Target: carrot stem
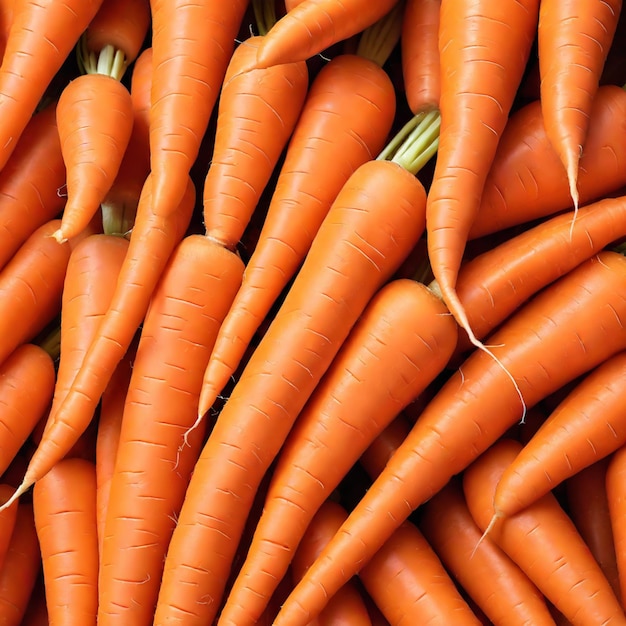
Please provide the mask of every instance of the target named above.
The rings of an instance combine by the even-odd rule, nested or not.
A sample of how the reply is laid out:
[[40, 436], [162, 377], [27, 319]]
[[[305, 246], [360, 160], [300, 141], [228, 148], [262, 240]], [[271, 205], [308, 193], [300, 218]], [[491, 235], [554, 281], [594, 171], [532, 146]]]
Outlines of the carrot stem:
[[113, 45], [106, 45], [97, 53], [88, 49], [86, 37], [82, 36], [76, 48], [77, 60], [80, 71], [84, 74], [103, 74], [111, 77], [117, 80], [121, 80], [126, 70], [128, 63], [125, 55], [120, 49], [116, 49]]
[[258, 33], [260, 35], [266, 35], [269, 30], [276, 21], [275, 3], [271, 0], [252, 0], [252, 6], [257, 27]]
[[364, 30], [359, 40], [356, 53], [376, 63], [382, 67], [390, 56], [400, 39], [402, 24], [404, 2], [400, 2], [393, 7], [389, 13], [388, 13], [375, 23]]

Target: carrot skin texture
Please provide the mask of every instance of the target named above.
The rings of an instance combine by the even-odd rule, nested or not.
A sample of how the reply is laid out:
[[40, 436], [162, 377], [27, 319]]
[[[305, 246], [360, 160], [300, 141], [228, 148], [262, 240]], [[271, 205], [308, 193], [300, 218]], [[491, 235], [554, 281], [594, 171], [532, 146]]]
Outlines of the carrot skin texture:
[[623, 417], [623, 409], [626, 399], [623, 383], [626, 372], [626, 352], [622, 351], [602, 363], [584, 378], [566, 397], [550, 415], [509, 467], [505, 469], [494, 493], [494, 508], [501, 516], [509, 516], [522, 510], [574, 474], [611, 453], [626, 443], [626, 421]]
[[[564, 210], [572, 208], [572, 201], [565, 171], [546, 134], [539, 100], [513, 113], [501, 138], [492, 167], [486, 180], [479, 210], [468, 237], [473, 239]], [[585, 148], [579, 163], [578, 184], [580, 206], [616, 191], [626, 183], [626, 91], [614, 85], [604, 85], [599, 88], [593, 103]]]
[[157, 598], [165, 555], [194, 465], [200, 452], [204, 436], [203, 429], [195, 430], [183, 446], [183, 435], [195, 421], [203, 373], [220, 324], [240, 283], [244, 265], [239, 257], [199, 235], [191, 235], [183, 240], [174, 252], [156, 289], [143, 325], [125, 405], [119, 444], [104, 531], [103, 553], [100, 572], [100, 600], [97, 623], [103, 626], [118, 624], [151, 625]]
[[[168, 552], [155, 620], [189, 620], [189, 624], [203, 624], [214, 616], [245, 520], [262, 477], [278, 452], [297, 416], [375, 291], [388, 280], [423, 232], [425, 192], [420, 182], [403, 168], [388, 161], [371, 161], [358, 168], [342, 189], [321, 226], [301, 269], [280, 309], [248, 363], [221, 413], [196, 466]], [[195, 597], [178, 598], [182, 580], [194, 587]], [[283, 350], [286, 344], [301, 347], [296, 356]], [[240, 442], [241, 432], [245, 432], [248, 444], [242, 448]], [[190, 555], [195, 564], [192, 570], [188, 565]], [[198, 545], [205, 546], [200, 555]]]
[[[457, 325], [442, 302], [422, 284], [406, 279], [389, 282], [373, 297], [300, 414], [279, 454], [261, 516], [246, 561], [240, 570], [220, 620], [221, 624], [253, 624], [286, 571], [290, 560], [316, 511], [331, 494], [368, 446], [393, 418], [443, 370], [456, 343]], [[289, 519], [289, 526], [285, 529], [283, 521]]]
[[4, 167], [50, 82], [72, 50], [98, 9], [103, 0], [86, 0], [82, 2], [69, 4], [55, 0], [25, 0], [18, 5], [10, 31], [4, 56], [0, 65], [0, 100], [4, 113], [0, 130], [0, 170]]
[[49, 619], [52, 624], [96, 625], [98, 565], [98, 548], [96, 526], [96, 480], [94, 464], [83, 459], [69, 458], [59, 462], [33, 489], [34, 518], [41, 551]]
[[[365, 563], [408, 515], [442, 488], [453, 475], [461, 471], [524, 415], [520, 399], [505, 371], [484, 351], [478, 350], [454, 373], [423, 411], [406, 440], [391, 458], [384, 470], [355, 508], [342, 528], [288, 599], [276, 620], [276, 626], [304, 624], [322, 608], [327, 598]], [[597, 255], [568, 274], [510, 318], [492, 338], [494, 352], [518, 383], [527, 408], [620, 350], [626, 340], [623, 322], [626, 311], [626, 286], [625, 259], [618, 254], [609, 252]]]
[[[453, 480], [425, 504], [419, 527], [446, 568], [494, 624], [506, 626], [555, 625], [543, 596], [522, 570], [492, 541], [480, 541], [482, 532], [473, 519], [467, 506], [460, 484]], [[485, 586], [485, 580], [489, 580], [490, 584]]]
[[454, 290], [470, 228], [478, 212], [483, 188], [528, 58], [536, 31], [539, 0], [516, 0], [494, 3], [487, 0], [441, 0], [439, 43], [441, 74], [441, 95], [440, 99], [441, 125], [438, 150], [432, 184], [429, 190], [427, 205], [427, 239], [429, 260], [444, 301], [461, 326], [469, 331], [465, 311]]
[[[342, 186], [356, 169], [379, 152], [391, 128], [396, 108], [392, 83], [387, 74], [374, 63], [355, 55], [339, 55], [323, 67], [314, 79], [288, 146], [258, 241], [245, 269], [242, 285], [220, 330], [205, 377], [206, 397], [204, 404], [211, 404], [236, 370], [256, 331], [302, 262], [321, 223]], [[318, 184], [321, 177], [325, 185]]]
[[190, 2], [186, 0], [151, 0], [153, 64], [153, 79], [151, 92], [150, 137], [151, 170], [154, 181], [153, 199], [156, 215], [164, 215], [176, 209], [184, 195], [189, 173], [196, 158], [223, 81], [241, 23], [250, 0], [232, 0], [227, 7], [221, 2]]
[[[511, 517], [499, 520], [486, 538], [497, 543], [520, 567], [563, 615], [575, 626], [589, 624], [626, 624], [626, 617], [606, 578], [570, 519], [552, 494], [547, 494], [524, 510]], [[478, 526], [484, 531], [494, 512], [492, 500], [496, 485], [504, 469], [515, 457], [522, 445], [510, 439], [501, 439], [465, 470], [463, 477], [463, 488], [469, 509]], [[538, 552], [543, 557], [537, 558]]]

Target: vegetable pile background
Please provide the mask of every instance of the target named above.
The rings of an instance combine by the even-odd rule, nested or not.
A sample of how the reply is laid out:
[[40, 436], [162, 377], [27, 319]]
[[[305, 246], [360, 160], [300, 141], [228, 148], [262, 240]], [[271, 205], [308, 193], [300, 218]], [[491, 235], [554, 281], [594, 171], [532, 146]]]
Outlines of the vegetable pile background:
[[626, 96], [625, 20], [618, 0], [152, 0], [0, 0], [0, 625], [5, 626], [249, 626], [470, 624], [611, 626], [626, 625]]

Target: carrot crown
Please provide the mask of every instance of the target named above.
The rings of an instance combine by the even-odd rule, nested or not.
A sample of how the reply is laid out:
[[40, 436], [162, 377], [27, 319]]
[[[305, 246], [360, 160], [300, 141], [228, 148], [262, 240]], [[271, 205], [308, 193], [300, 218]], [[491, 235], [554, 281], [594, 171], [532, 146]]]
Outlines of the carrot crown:
[[403, 16], [404, 2], [399, 2], [383, 17], [363, 31], [359, 40], [356, 53], [361, 56], [370, 60], [382, 67], [386, 62], [399, 41], [402, 29], [402, 20]]
[[126, 70], [128, 63], [124, 54], [120, 49], [116, 49], [113, 45], [106, 45], [97, 53], [88, 48], [86, 36], [84, 34], [80, 39], [76, 48], [77, 60], [80, 71], [84, 74], [101, 74], [109, 76], [117, 80], [121, 80]]

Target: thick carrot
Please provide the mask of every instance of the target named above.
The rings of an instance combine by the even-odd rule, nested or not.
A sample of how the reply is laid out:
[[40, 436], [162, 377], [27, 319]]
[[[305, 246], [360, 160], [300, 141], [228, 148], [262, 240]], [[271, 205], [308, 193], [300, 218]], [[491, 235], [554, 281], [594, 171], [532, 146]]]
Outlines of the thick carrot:
[[547, 135], [566, 171], [570, 195], [576, 209], [579, 203], [577, 184], [579, 160], [584, 148], [593, 102], [609, 49], [614, 37], [622, 4], [622, 0], [541, 0], [538, 27], [538, 50], [540, 81], [540, 101]]
[[[326, 543], [333, 535], [347, 516], [345, 509], [331, 500], [327, 500], [322, 505], [310, 522], [294, 556], [291, 571], [292, 580], [296, 582], [300, 579], [308, 567], [316, 558]], [[371, 626], [371, 621], [361, 593], [352, 580], [340, 589], [317, 619], [313, 626], [328, 626], [346, 624], [353, 626]]]
[[94, 463], [81, 459], [69, 458], [61, 461], [36, 484], [33, 490], [33, 502], [35, 525], [40, 546], [47, 604], [50, 623], [82, 626], [95, 625], [98, 599], [98, 547], [96, 525], [96, 475]]
[[[539, 589], [574, 626], [584, 626], [588, 624], [626, 624], [626, 617], [609, 583], [570, 519], [552, 494], [547, 494], [522, 511], [511, 517], [500, 520], [491, 530], [486, 540], [495, 541], [536, 585]], [[466, 469], [463, 476], [463, 488], [470, 513], [480, 528], [485, 531], [493, 515], [493, 494], [502, 473], [520, 451], [522, 445], [510, 439], [501, 439]]]
[[10, 29], [5, 52], [0, 67], [0, 100], [4, 114], [0, 126], [0, 170], [4, 167], [50, 82], [70, 53], [100, 6], [103, 0], [21, 0], [16, 8], [14, 20]]
[[[492, 167], [486, 179], [479, 209], [468, 237], [473, 239], [573, 207], [566, 173], [555, 150], [548, 139], [544, 125], [540, 101], [535, 101], [513, 113], [501, 138]], [[579, 163], [578, 183], [579, 199], [581, 205], [606, 196], [626, 184], [626, 91], [614, 85], [606, 85], [599, 88], [593, 103], [585, 148]]]
[[32, 116], [8, 162], [0, 173], [0, 268], [4, 267], [21, 245], [36, 229], [57, 216], [65, 204], [65, 199], [62, 191], [66, 176], [56, 121], [56, 103], [53, 103]]
[[334, 0], [304, 0], [290, 10], [268, 31], [257, 51], [255, 67], [263, 68], [290, 62], [307, 60], [334, 44], [360, 32], [377, 21], [387, 13], [397, 4], [398, 0], [380, 0], [376, 2], [369, 2], [365, 0], [345, 0], [339, 3]]
[[205, 377], [202, 407], [211, 406], [237, 368], [256, 331], [302, 262], [320, 225], [336, 196], [349, 177], [360, 165], [374, 157], [382, 147], [391, 126], [395, 112], [395, 97], [391, 81], [386, 73], [373, 62], [356, 55], [340, 55], [323, 67], [313, 82], [286, 152], [257, 244], [247, 264], [241, 287], [220, 330]]
[[197, 418], [197, 404], [205, 368], [220, 325], [238, 286], [243, 267], [241, 259], [224, 248], [214, 245], [202, 235], [191, 235], [183, 240], [174, 252], [155, 291], [143, 325], [127, 394], [105, 525], [100, 577], [100, 599], [97, 623], [102, 626], [117, 624], [151, 625], [167, 549], [194, 465], [199, 455], [204, 437], [204, 429], [199, 429], [183, 442], [183, 436]]
[[442, 371], [456, 343], [457, 326], [441, 301], [422, 284], [405, 278], [387, 284], [373, 297], [306, 405], [282, 448], [272, 476], [263, 511], [245, 562], [241, 569], [221, 616], [220, 624], [253, 624], [285, 572], [302, 536], [315, 513], [374, 439], [404, 407], [416, 397]]
[[[409, 435], [357, 506], [341, 529], [287, 600], [276, 620], [276, 626], [303, 624], [320, 611], [329, 596], [366, 562], [409, 514], [443, 487], [453, 475], [460, 472], [509, 428], [523, 417], [524, 411], [518, 394], [505, 370], [482, 350], [478, 350], [453, 374], [423, 411]], [[531, 407], [541, 399], [620, 350], [626, 343], [624, 321], [626, 314], [626, 259], [616, 253], [603, 252], [573, 270], [511, 317], [492, 338], [494, 352], [517, 382], [526, 407]], [[576, 301], [577, 306], [562, 306]]]
[[502, 2], [466, 0], [441, 0], [439, 43], [441, 72], [441, 93], [440, 98], [441, 128], [436, 164], [427, 204], [427, 236], [429, 259], [444, 300], [461, 327], [465, 329], [474, 344], [484, 348], [475, 337], [455, 289], [457, 278], [471, 225], [478, 212], [482, 191], [529, 55], [537, 24], [539, 0], [510, 0]]
[[620, 590], [618, 594], [621, 598], [622, 606], [625, 606], [626, 592], [626, 533], [624, 523], [626, 519], [626, 494], [624, 488], [626, 476], [626, 447], [622, 446], [612, 455], [607, 468], [605, 480], [608, 505], [615, 550]]
[[227, 66], [233, 52], [236, 37], [249, 0], [232, 0], [225, 4], [219, 1], [193, 2], [186, 0], [151, 0], [153, 63], [153, 78], [151, 94], [150, 127], [150, 143], [151, 169], [154, 180], [154, 195], [155, 214], [162, 215], [175, 211], [184, 196], [189, 172], [196, 158], [223, 81]]
[[[302, 267], [277, 314], [247, 364], [221, 413], [195, 468], [167, 556], [155, 621], [178, 620], [183, 613], [191, 626], [208, 622], [217, 611], [225, 579], [254, 496], [262, 477], [275, 457], [299, 413], [373, 294], [388, 280], [423, 232], [425, 193], [418, 179], [396, 164], [385, 161], [370, 161], [358, 168], [340, 192], [320, 228]], [[242, 447], [241, 434], [246, 431], [246, 445]], [[285, 345], [299, 346], [297, 350], [284, 350]]]
[[481, 541], [482, 532], [470, 514], [459, 482], [453, 480], [425, 504], [419, 523], [419, 527], [446, 568], [494, 624], [502, 624], [524, 626], [555, 625], [543, 596], [522, 570], [492, 541]]

